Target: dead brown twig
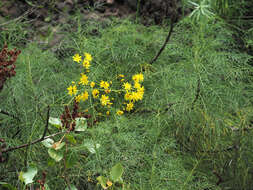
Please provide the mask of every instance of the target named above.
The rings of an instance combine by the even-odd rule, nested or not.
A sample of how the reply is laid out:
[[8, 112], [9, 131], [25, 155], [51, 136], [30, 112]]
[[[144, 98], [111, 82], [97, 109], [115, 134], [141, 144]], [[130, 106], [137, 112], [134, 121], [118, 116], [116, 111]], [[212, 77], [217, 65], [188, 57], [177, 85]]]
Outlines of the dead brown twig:
[[165, 48], [170, 39], [173, 32], [174, 27], [176, 22], [177, 22], [178, 18], [178, 15], [176, 11], [176, 2], [174, 1], [172, 1], [173, 7], [174, 10], [172, 14], [172, 18], [170, 20], [170, 29], [166, 38], [163, 45], [162, 46], [156, 55], [149, 63], [151, 65], [156, 61], [161, 54]]

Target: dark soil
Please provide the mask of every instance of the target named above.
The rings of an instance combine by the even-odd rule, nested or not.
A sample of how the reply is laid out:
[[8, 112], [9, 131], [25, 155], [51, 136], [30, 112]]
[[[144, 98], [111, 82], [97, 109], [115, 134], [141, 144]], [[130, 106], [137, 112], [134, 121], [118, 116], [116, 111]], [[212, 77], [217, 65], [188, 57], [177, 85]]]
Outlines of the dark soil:
[[[81, 23], [84, 23], [88, 20], [94, 20], [97, 22], [108, 22], [112, 16], [121, 18], [128, 17], [136, 20], [136, 17], [143, 25], [158, 24], [162, 24], [174, 15], [183, 15], [182, 7], [179, 0], [176, 0], [174, 4], [172, 0], [46, 0], [42, 1], [28, 0], [2, 0], [0, 3], [0, 32], [8, 29], [9, 22], [16, 21], [28, 23], [29, 28], [26, 30], [31, 31], [27, 36], [25, 44], [28, 42], [34, 41], [40, 44], [47, 48], [51, 48], [60, 43], [64, 36], [61, 32], [65, 32], [64, 25], [73, 23], [73, 16], [79, 13]], [[47, 37], [52, 34], [50, 42]], [[74, 32], [73, 30], [68, 32]]]

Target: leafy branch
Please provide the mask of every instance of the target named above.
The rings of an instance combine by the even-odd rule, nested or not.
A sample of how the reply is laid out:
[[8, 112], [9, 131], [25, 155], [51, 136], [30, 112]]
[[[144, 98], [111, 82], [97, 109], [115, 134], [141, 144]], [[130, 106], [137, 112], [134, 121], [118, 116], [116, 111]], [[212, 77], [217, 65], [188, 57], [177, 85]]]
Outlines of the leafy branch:
[[69, 131], [63, 131], [59, 132], [46, 136], [45, 136], [48, 129], [49, 122], [50, 108], [48, 105], [47, 115], [47, 119], [44, 131], [42, 137], [31, 142], [21, 145], [14, 147], [13, 147], [6, 149], [2, 149], [1, 153], [5, 153], [19, 149], [27, 147], [35, 144], [40, 142], [44, 140], [58, 135], [61, 134], [67, 133]]

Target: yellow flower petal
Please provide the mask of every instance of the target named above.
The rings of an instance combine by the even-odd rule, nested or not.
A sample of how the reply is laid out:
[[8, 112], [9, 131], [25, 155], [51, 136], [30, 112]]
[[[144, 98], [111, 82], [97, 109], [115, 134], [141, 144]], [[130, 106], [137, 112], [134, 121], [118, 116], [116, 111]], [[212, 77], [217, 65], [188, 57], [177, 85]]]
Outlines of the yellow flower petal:
[[75, 54], [72, 58], [74, 59], [72, 60], [78, 63], [80, 63], [80, 62], [82, 58], [79, 54]]

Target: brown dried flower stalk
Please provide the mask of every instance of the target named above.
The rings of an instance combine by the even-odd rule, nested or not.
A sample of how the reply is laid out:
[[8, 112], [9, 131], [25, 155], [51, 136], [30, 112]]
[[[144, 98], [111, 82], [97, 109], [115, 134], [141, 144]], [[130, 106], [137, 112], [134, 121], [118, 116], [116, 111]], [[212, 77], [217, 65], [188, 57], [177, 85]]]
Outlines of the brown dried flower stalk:
[[22, 52], [19, 50], [14, 49], [12, 50], [8, 50], [8, 48], [6, 44], [5, 44], [3, 48], [0, 52], [0, 92], [3, 88], [4, 84], [8, 78], [12, 77], [16, 75], [15, 69], [16, 67], [15, 63], [17, 59], [18, 55]]

